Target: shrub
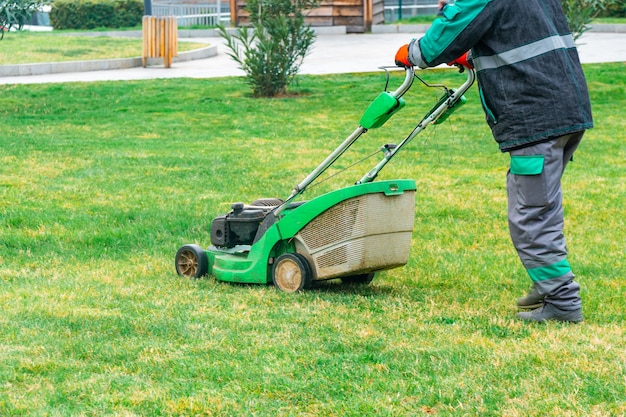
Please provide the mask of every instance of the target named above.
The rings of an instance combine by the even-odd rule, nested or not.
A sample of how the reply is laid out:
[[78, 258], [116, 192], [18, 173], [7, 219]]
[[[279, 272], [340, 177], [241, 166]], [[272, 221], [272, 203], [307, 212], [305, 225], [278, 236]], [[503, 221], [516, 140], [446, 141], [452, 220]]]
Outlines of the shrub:
[[115, 8], [115, 19], [116, 27], [133, 27], [141, 24], [144, 11], [144, 2], [137, 0], [132, 1], [128, 0], [114, 0]]
[[303, 1], [281, 0], [247, 0], [246, 8], [250, 14], [251, 30], [247, 27], [238, 28], [236, 34], [230, 35], [223, 26], [219, 27], [220, 32], [231, 52], [229, 54], [246, 73], [248, 82], [251, 86], [255, 96], [270, 97], [285, 93], [287, 87], [294, 79], [304, 58], [308, 53], [315, 39], [315, 34], [309, 25], [305, 25], [303, 11], [317, 5], [315, 0]]
[[626, 1], [616, 1], [615, 1], [607, 7], [605, 11], [601, 13], [602, 16], [607, 17], [611, 17], [622, 18], [626, 17]]
[[619, 2], [618, 0], [561, 0], [563, 9], [569, 24], [570, 29], [575, 39], [577, 39], [585, 32], [589, 29], [589, 25], [593, 19], [605, 11], [614, 4], [616, 7]]
[[40, 10], [42, 6], [50, 2], [47, 0], [0, 0], [0, 40], [4, 37], [4, 32], [15, 27], [19, 30], [21, 30], [25, 24], [29, 22], [34, 12]]
[[50, 21], [52, 26], [56, 29], [91, 29], [99, 27], [116, 28], [137, 26], [141, 24], [143, 13], [143, 2], [139, 0], [56, 0], [53, 4], [50, 13]]

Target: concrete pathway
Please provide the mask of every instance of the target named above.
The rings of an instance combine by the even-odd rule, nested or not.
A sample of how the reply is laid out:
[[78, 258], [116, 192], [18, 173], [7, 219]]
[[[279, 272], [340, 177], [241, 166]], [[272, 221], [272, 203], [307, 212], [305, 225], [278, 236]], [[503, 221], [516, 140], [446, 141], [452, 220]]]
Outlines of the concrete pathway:
[[[413, 37], [419, 37], [421, 33], [373, 33], [369, 34], [338, 34], [318, 35], [312, 51], [305, 59], [300, 74], [323, 74], [377, 71], [378, 66], [393, 65], [393, 58], [398, 48]], [[166, 69], [159, 65], [146, 68], [139, 67], [115, 70], [76, 72], [43, 75], [0, 77], [0, 84], [20, 84], [62, 82], [82, 82], [116, 80], [134, 80], [168, 78], [207, 78], [244, 75], [235, 62], [226, 54], [227, 50], [221, 38], [217, 37], [193, 38], [193, 40], [218, 45], [217, 55], [210, 58], [174, 63], [172, 68]], [[585, 63], [626, 62], [626, 33], [614, 33], [586, 32], [578, 41], [581, 60]]]

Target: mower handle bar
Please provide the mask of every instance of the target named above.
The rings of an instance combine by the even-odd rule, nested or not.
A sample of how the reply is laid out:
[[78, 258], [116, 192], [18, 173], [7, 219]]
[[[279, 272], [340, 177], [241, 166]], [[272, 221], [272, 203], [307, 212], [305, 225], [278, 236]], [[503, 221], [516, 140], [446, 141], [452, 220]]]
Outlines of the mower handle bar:
[[[290, 196], [284, 202], [274, 210], [275, 217], [298, 195], [305, 191], [306, 188], [338, 159], [367, 129], [360, 125], [319, 165], [301, 182], [295, 186]], [[386, 154], [385, 158], [373, 169], [364, 176], [357, 184], [373, 181], [378, 173], [395, 154], [427, 125], [435, 121], [445, 110], [445, 108], [437, 108], [436, 110], [425, 117], [408, 137], [401, 142], [396, 148]], [[405, 79], [397, 89], [390, 93], [395, 98], [399, 100], [411, 87], [415, 79], [415, 67], [405, 67]], [[454, 93], [446, 103], [455, 103], [462, 95], [473, 83], [475, 78], [475, 74], [474, 70], [467, 70], [467, 79], [463, 85]]]
[[436, 122], [447, 111], [455, 106], [462, 98], [464, 94], [474, 83], [476, 75], [474, 69], [459, 68], [459, 72], [467, 72], [467, 77], [464, 83], [455, 90], [445, 89], [448, 93], [448, 97], [437, 106], [429, 111], [422, 119], [408, 136], [404, 139], [394, 148], [388, 150], [382, 160], [356, 183], [357, 184], [372, 182], [385, 165], [408, 143], [423, 130], [429, 125]]
[[[364, 127], [359, 126], [316, 168], [301, 182], [295, 186], [291, 194], [285, 202], [285, 204], [301, 193], [345, 152], [361, 135], [367, 131]], [[414, 80], [415, 69], [413, 67], [405, 68], [405, 78], [401, 85], [390, 94], [397, 99], [398, 99], [404, 95], [410, 88]], [[280, 211], [282, 207], [278, 207], [276, 214]]]

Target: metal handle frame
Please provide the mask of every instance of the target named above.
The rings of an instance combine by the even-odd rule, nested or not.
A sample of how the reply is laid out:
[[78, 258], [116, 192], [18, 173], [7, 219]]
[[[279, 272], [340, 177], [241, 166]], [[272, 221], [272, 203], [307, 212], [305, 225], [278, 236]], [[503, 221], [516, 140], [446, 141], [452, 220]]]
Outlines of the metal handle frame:
[[[394, 157], [396, 153], [416, 136], [428, 125], [436, 121], [448, 108], [453, 107], [460, 98], [471, 86], [475, 79], [475, 71], [471, 69], [467, 71], [467, 78], [465, 82], [444, 101], [441, 105], [434, 109], [422, 119], [413, 131], [398, 145], [395, 148], [387, 150], [383, 159], [371, 170], [356, 183], [357, 184], [372, 182], [385, 165]], [[295, 186], [290, 196], [279, 206], [275, 209], [274, 214], [276, 216], [296, 197], [305, 191], [307, 187], [333, 164], [367, 129], [359, 126], [321, 163], [303, 180]], [[405, 68], [405, 78], [401, 85], [390, 94], [397, 99], [401, 98], [411, 87], [416, 77], [414, 67]]]
[[450, 94], [446, 100], [437, 107], [433, 109], [423, 118], [409, 135], [394, 148], [387, 150], [383, 159], [373, 168], [358, 181], [355, 183], [358, 184], [372, 182], [387, 163], [407, 144], [416, 136], [430, 124], [434, 123], [441, 116], [450, 108], [454, 107], [464, 94], [473, 84], [475, 80], [475, 70], [471, 69], [467, 69], [467, 79], [459, 88], [453, 91], [447, 90]]

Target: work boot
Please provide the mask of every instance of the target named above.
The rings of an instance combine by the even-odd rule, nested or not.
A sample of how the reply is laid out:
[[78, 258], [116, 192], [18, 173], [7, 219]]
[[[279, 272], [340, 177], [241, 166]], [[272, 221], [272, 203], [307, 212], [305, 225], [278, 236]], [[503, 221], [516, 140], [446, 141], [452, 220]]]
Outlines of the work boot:
[[517, 317], [522, 320], [532, 322], [541, 322], [549, 321], [570, 322], [577, 323], [583, 321], [582, 310], [581, 308], [573, 310], [562, 310], [549, 303], [544, 303], [542, 306], [534, 310], [527, 312], [521, 312], [517, 314]]
[[538, 308], [542, 306], [544, 300], [544, 296], [539, 293], [536, 286], [533, 286], [527, 295], [524, 297], [517, 299], [516, 304], [519, 309], [534, 309]]

